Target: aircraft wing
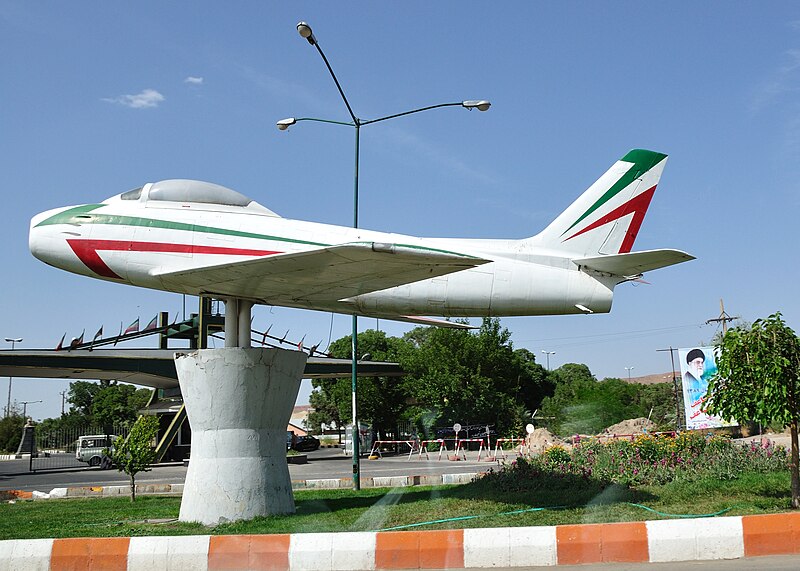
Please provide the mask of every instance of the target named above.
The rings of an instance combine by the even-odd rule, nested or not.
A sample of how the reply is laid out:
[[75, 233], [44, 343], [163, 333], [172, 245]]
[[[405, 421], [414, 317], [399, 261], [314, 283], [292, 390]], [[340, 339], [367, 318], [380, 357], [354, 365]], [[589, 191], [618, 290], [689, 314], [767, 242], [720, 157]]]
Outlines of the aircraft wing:
[[576, 259], [572, 259], [575, 264], [594, 270], [624, 277], [635, 276], [649, 271], [695, 259], [695, 257], [682, 251], [669, 249], [661, 249], [610, 255], [606, 255]]
[[378, 313], [362, 313], [361, 316], [405, 322], [426, 326], [433, 326], [443, 328], [472, 330], [481, 328], [476, 326], [465, 323], [427, 316], [421, 316], [385, 314], [379, 314]]
[[206, 293], [258, 300], [268, 304], [310, 305], [333, 302], [372, 292], [468, 269], [491, 261], [458, 253], [418, 246], [366, 242], [336, 245], [293, 254], [281, 254], [238, 262], [158, 274], [167, 289], [197, 293]]

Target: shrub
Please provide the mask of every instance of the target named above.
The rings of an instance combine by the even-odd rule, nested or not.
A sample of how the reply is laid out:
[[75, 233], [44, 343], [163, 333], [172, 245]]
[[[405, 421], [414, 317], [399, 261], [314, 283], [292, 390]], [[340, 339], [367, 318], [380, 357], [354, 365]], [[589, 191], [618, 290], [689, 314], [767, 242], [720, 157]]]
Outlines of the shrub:
[[764, 473], [788, 469], [788, 452], [782, 447], [752, 443], [740, 445], [720, 436], [689, 432], [674, 437], [661, 435], [640, 435], [633, 440], [615, 439], [604, 442], [594, 439], [583, 440], [569, 451], [560, 446], [549, 447], [542, 455], [518, 460], [500, 472], [488, 475], [507, 491], [530, 488], [534, 480], [542, 481], [546, 475], [590, 479], [602, 485], [616, 484], [624, 486], [647, 485], [659, 485], [674, 481], [694, 481], [707, 477], [725, 481], [735, 479], [744, 472]]

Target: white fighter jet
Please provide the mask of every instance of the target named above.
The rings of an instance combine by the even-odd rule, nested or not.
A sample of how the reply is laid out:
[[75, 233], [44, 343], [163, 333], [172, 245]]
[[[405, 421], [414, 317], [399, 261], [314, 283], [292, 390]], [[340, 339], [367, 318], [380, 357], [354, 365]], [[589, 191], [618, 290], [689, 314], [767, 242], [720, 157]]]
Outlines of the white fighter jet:
[[194, 180], [163, 180], [114, 196], [101, 203], [59, 208], [36, 215], [31, 222], [29, 244], [33, 255], [52, 266], [90, 277], [148, 288], [258, 304], [293, 307], [447, 326], [450, 322], [432, 317], [519, 316], [610, 312], [615, 285], [640, 278], [644, 272], [694, 259], [690, 254], [671, 249], [631, 251], [667, 159], [663, 153], [634, 149], [620, 159], [542, 232], [524, 239], [470, 239], [424, 238], [286, 219], [232, 189]]

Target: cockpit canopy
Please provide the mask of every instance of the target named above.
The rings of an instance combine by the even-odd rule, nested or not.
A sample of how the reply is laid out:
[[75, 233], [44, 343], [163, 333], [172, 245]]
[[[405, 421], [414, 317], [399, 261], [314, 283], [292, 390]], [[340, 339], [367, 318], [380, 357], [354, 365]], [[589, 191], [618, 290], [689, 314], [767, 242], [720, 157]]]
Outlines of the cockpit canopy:
[[276, 216], [278, 215], [242, 194], [229, 188], [208, 182], [186, 179], [170, 179], [146, 184], [142, 187], [125, 192], [117, 197], [122, 201], [149, 201], [187, 203], [192, 203], [230, 207], [240, 207]]

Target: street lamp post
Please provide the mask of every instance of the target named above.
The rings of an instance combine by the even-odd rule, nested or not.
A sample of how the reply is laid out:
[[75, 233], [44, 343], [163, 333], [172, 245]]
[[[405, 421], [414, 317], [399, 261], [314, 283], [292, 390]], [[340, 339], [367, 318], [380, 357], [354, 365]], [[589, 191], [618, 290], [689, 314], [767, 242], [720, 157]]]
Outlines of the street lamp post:
[[[13, 377], [9, 376], [8, 389], [8, 395], [6, 411], [5, 417], [11, 416], [11, 405], [12, 383], [12, 378]], [[12, 338], [6, 337], [5, 340], [7, 343], [11, 343], [11, 350], [13, 351], [15, 347], [16, 343], [20, 343], [24, 340], [21, 338]]]
[[[299, 34], [318, 50], [338, 90], [351, 118], [351, 122], [336, 121], [309, 117], [284, 119], [277, 122], [277, 128], [282, 131], [301, 121], [312, 121], [342, 125], [354, 127], [355, 131], [354, 197], [353, 208], [353, 227], [358, 229], [359, 171], [360, 141], [360, 128], [366, 125], [420, 112], [442, 107], [460, 106], [469, 110], [474, 109], [485, 112], [492, 104], [485, 100], [473, 100], [433, 105], [370, 120], [359, 119], [355, 114], [328, 60], [315, 37], [311, 28], [307, 23], [301, 21], [296, 26]], [[360, 489], [359, 429], [356, 404], [357, 388], [357, 325], [358, 319], [355, 312], [352, 317], [352, 339], [351, 343], [352, 361], [351, 390], [352, 401], [353, 423], [352, 449], [353, 453], [353, 486], [356, 491]]]
[[550, 355], [553, 355], [557, 352], [553, 351], [549, 351], [543, 350], [541, 352], [546, 355], [546, 365], [548, 372], [550, 369], [550, 365], [549, 363]]
[[39, 403], [43, 402], [42, 400], [38, 400], [36, 401], [23, 401], [19, 403], [23, 405], [23, 419], [27, 419], [27, 406], [28, 404]]
[[636, 367], [630, 366], [632, 367], [624, 367], [627, 372], [628, 380], [630, 383], [631, 377], [631, 371]]

